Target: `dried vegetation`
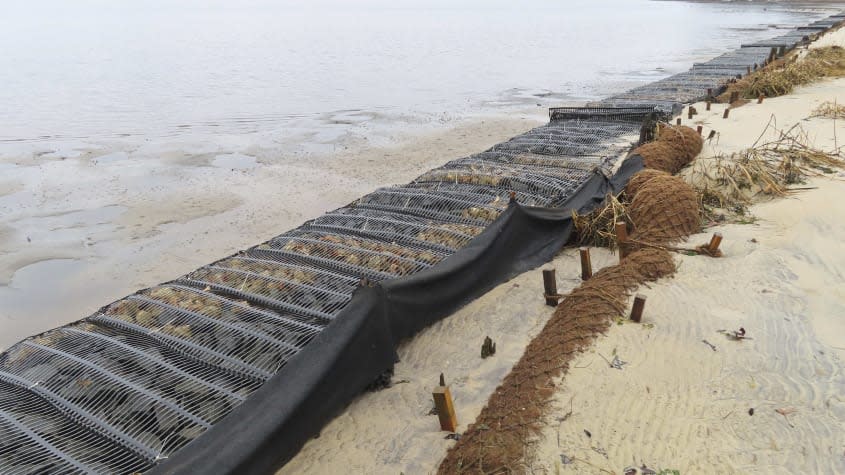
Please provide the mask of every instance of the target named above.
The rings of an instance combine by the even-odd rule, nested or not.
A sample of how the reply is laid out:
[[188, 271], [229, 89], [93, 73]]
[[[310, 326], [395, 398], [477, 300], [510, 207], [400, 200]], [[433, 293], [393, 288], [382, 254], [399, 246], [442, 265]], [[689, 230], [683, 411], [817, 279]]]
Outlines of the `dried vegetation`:
[[732, 92], [739, 92], [740, 98], [755, 99], [762, 95], [766, 97], [775, 97], [791, 93], [796, 86], [805, 85], [826, 77], [838, 77], [845, 76], [845, 49], [838, 46], [832, 46], [793, 53], [775, 61], [731, 85], [723, 94], [718, 97], [719, 102], [728, 102]]

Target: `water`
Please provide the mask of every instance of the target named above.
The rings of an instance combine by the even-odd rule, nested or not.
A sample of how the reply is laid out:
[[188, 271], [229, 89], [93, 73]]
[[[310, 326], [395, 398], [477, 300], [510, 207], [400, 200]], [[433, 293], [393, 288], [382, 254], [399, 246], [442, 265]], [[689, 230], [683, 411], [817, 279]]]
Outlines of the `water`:
[[710, 57], [745, 42], [776, 35], [776, 26], [803, 24], [824, 13], [767, 4], [656, 2], [641, 0], [454, 0], [275, 1], [159, 0], [140, 2], [33, 0], [4, 6], [0, 32], [0, 159], [47, 153], [72, 156], [80, 149], [101, 148], [107, 154], [132, 149], [149, 142], [200, 143], [238, 136], [238, 144], [272, 146], [299, 141], [329, 142], [353, 129], [364, 135], [385, 126], [413, 127], [496, 111], [573, 102], [600, 97], [689, 68], [692, 62]]

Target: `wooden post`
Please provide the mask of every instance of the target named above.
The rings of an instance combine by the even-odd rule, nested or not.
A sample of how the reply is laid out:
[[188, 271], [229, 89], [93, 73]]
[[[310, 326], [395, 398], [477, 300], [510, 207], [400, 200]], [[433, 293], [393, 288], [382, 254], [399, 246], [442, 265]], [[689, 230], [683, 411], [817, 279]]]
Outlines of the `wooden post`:
[[751, 66], [747, 66], [747, 74], [750, 75], [752, 71], [752, 67]]
[[730, 108], [726, 108], [724, 111], [723, 115], [723, 119], [725, 119], [729, 117]]
[[646, 297], [641, 294], [637, 294], [634, 300], [630, 316], [631, 320], [638, 323], [642, 321], [642, 315], [644, 307], [646, 301]]
[[441, 430], [455, 433], [458, 425], [455, 413], [452, 397], [450, 392], [448, 386], [437, 386], [433, 392], [433, 397], [440, 424]]
[[581, 267], [581, 274], [582, 280], [586, 281], [592, 277], [592, 269], [590, 253], [590, 249], [587, 247], [581, 247], [579, 248]]
[[689, 106], [688, 111], [688, 119], [692, 120], [694, 113], [694, 108], [691, 106]]
[[555, 269], [547, 269], [542, 271], [544, 286], [544, 294], [546, 301], [546, 305], [553, 306], [557, 306], [559, 297], [558, 292], [557, 293]]
[[706, 111], [710, 111], [711, 109], [711, 101], [708, 100], [706, 103]]
[[617, 242], [619, 249], [620, 260], [627, 257], [628, 253], [627, 242], [628, 238], [627, 233], [627, 224], [623, 221], [618, 221], [615, 228], [616, 232]]
[[757, 104], [762, 104], [765, 96], [762, 93], [758, 98]]
[[[712, 97], [712, 88], [707, 88], [707, 97], [708, 99]], [[708, 101], [709, 103], [709, 100]]]
[[698, 125], [697, 127], [697, 131], [699, 135], [702, 135], [703, 131], [703, 127], [702, 125]]
[[716, 232], [718, 233], [714, 233], [708, 245], [708, 250], [712, 253], [713, 253], [718, 250], [719, 247], [722, 240], [722, 236], [721, 233]]
[[676, 121], [676, 125], [681, 125], [682, 121], [681, 123], [681, 119], [679, 116]]

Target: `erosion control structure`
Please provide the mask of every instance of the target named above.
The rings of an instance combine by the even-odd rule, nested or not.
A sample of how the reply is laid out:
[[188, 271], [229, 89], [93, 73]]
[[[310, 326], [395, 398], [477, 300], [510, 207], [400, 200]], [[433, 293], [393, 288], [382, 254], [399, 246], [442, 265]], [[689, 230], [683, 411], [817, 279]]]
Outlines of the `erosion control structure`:
[[687, 102], [706, 98], [706, 90], [720, 91], [730, 79], [767, 59], [774, 45], [787, 49], [845, 19], [833, 16], [812, 30], [795, 30], [766, 44], [751, 45], [680, 74], [585, 107], [551, 109], [549, 123], [474, 155], [456, 160], [424, 174], [408, 184], [382, 188], [273, 239], [106, 306], [85, 319], [23, 340], [0, 355], [0, 473], [264, 473], [282, 465], [371, 382], [393, 367], [400, 342], [516, 274], [543, 264], [566, 243], [572, 231], [571, 211], [588, 212], [610, 192], [618, 192], [642, 165], [641, 156], [616, 163], [643, 136], [661, 113], [665, 121]]

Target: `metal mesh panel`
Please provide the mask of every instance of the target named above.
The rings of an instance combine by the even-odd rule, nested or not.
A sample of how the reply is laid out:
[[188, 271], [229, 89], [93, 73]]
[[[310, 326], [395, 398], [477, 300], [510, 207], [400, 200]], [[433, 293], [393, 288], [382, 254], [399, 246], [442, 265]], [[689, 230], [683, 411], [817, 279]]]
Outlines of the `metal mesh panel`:
[[308, 225], [306, 229], [318, 229], [334, 231], [341, 231], [366, 237], [374, 237], [390, 241], [449, 251], [453, 251], [461, 248], [484, 229], [480, 226], [475, 226], [452, 223], [446, 223], [428, 219], [374, 210], [344, 208], [318, 218]]
[[292, 279], [278, 278], [261, 271], [269, 265], [242, 260], [232, 259], [217, 265], [207, 266], [189, 274], [178, 281], [219, 292], [224, 295], [242, 299], [271, 308], [329, 320], [348, 303], [351, 292], [345, 293], [337, 292], [298, 282]]
[[[263, 380], [275, 373], [280, 367], [322, 328], [323, 319], [311, 317], [312, 323], [297, 321], [297, 317], [280, 316], [274, 319], [271, 313], [257, 310], [200, 290], [170, 285], [156, 288], [145, 294], [134, 295], [111, 305], [91, 320], [146, 334], [175, 351], [190, 357], [197, 358], [241, 376]], [[277, 327], [271, 332], [267, 329], [271, 326]]]
[[525, 170], [520, 171], [517, 167], [479, 165], [473, 166], [451, 166], [445, 169], [434, 170], [423, 175], [416, 180], [417, 183], [443, 183], [466, 184], [499, 189], [505, 194], [509, 191], [514, 191], [539, 197], [547, 197], [544, 203], [557, 201], [563, 197], [569, 196], [590, 173], [580, 170], [568, 169], [546, 169], [547, 173], [529, 173]]
[[652, 107], [644, 106], [634, 106], [630, 107], [557, 107], [549, 109], [550, 120], [568, 120], [591, 121], [603, 122], [612, 121], [619, 121], [633, 123], [640, 123], [656, 110]]
[[[194, 439], [211, 425], [212, 421], [184, 409], [171, 395], [140, 383], [139, 378], [154, 378], [152, 373], [145, 374], [150, 363], [143, 360], [131, 361], [124, 366], [115, 367], [108, 358], [75, 346], [74, 333], [63, 330], [56, 330], [22, 342], [9, 349], [0, 365], [0, 380], [29, 389], [73, 417], [76, 422], [153, 460], [163, 457]], [[138, 364], [141, 368], [136, 374], [130, 364]]]
[[126, 448], [111, 444], [107, 440], [67, 418], [46, 400], [19, 386], [0, 380], [0, 474], [27, 474], [40, 473], [47, 474], [130, 473], [146, 470], [151, 464]]
[[499, 163], [528, 166], [574, 168], [586, 170], [592, 170], [601, 165], [604, 161], [615, 157], [627, 147], [623, 145], [610, 145], [599, 154], [593, 154], [564, 156], [544, 155], [528, 153], [500, 151], [492, 152], [482, 152], [457, 161], [461, 163]]
[[555, 119], [548, 125], [539, 127], [497, 145], [487, 151], [494, 152], [513, 152], [560, 156], [577, 155], [599, 155], [622, 136], [634, 133], [639, 131], [640, 123], [618, 121], [594, 120], [573, 120]]
[[449, 195], [438, 191], [408, 187], [393, 187], [380, 189], [363, 197], [354, 203], [354, 206], [370, 209], [378, 209], [403, 213], [460, 223], [484, 226], [496, 219], [506, 206], [507, 200], [490, 200], [489, 196], [484, 198], [468, 195], [461, 197]]
[[450, 181], [422, 181], [405, 185], [405, 189], [412, 189], [427, 190], [439, 193], [445, 196], [460, 198], [473, 197], [481, 197], [483, 201], [489, 203], [493, 206], [497, 207], [502, 206], [508, 202], [510, 193], [513, 192], [515, 197], [519, 203], [526, 205], [537, 206], [547, 206], [551, 200], [547, 197], [522, 191], [515, 191], [509, 188], [498, 188], [491, 186], [457, 183]]
[[390, 242], [367, 239], [353, 235], [346, 235], [324, 231], [295, 230], [275, 238], [269, 242], [256, 248], [262, 255], [273, 259], [275, 254], [304, 256], [322, 265], [352, 274], [379, 280], [410, 274], [437, 263], [447, 255], [445, 252], [421, 246], [404, 246]]

